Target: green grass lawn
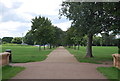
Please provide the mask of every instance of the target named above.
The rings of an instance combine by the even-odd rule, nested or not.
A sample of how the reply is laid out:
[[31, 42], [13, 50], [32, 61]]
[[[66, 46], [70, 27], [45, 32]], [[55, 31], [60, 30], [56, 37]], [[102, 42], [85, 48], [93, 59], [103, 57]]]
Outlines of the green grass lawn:
[[25, 69], [24, 67], [19, 67], [7, 66], [3, 66], [2, 69], [2, 81], [5, 81], [13, 77], [18, 73]]
[[38, 48], [39, 47], [31, 46], [18, 45], [12, 44], [10, 45], [2, 45], [2, 50], [4, 53], [6, 49], [11, 49], [12, 51], [12, 62], [17, 63], [33, 62], [38, 61], [42, 61], [46, 59], [48, 54], [54, 50], [55, 49], [48, 49], [39, 51]]
[[86, 47], [81, 46], [80, 49], [81, 50], [75, 50], [70, 48], [66, 48], [70, 53], [74, 55], [79, 62], [95, 63], [101, 63], [103, 61], [112, 61], [112, 54], [113, 54], [117, 53], [118, 49], [119, 48], [115, 47], [111, 46], [112, 47], [108, 46], [110, 47], [104, 46], [100, 47], [102, 46], [93, 46], [93, 54], [94, 58], [85, 58], [86, 52]]
[[97, 70], [99, 71], [111, 81], [120, 81], [120, 70], [114, 67], [98, 67]]

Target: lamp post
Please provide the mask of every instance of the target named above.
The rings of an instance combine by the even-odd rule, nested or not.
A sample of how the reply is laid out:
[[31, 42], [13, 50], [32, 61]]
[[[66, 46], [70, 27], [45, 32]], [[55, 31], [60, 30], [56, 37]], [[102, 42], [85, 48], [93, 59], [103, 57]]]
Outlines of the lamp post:
[[23, 37], [23, 32], [22, 35], [22, 44], [24, 44]]

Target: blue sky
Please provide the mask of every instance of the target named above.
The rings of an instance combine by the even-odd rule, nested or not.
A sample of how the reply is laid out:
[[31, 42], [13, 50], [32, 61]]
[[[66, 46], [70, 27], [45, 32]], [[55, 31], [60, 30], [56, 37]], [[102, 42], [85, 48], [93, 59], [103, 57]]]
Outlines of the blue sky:
[[57, 26], [63, 30], [65, 31], [70, 27], [71, 23], [71, 22], [64, 17], [61, 18], [63, 19], [59, 19], [59, 9], [61, 8], [60, 4], [62, 3], [62, 0], [0, 0], [0, 38], [5, 37], [21, 37], [23, 32], [25, 36], [25, 34], [31, 29], [31, 19], [35, 17], [35, 16], [39, 16], [39, 15], [47, 17], [52, 21], [53, 25]]

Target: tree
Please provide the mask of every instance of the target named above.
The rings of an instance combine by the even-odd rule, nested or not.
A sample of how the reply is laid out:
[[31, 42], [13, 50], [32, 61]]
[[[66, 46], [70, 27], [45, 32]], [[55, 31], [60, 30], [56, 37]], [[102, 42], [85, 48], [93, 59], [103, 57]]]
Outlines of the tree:
[[28, 32], [27, 32], [26, 36], [24, 38], [24, 42], [29, 45], [34, 45], [34, 40], [33, 35], [30, 31]]
[[81, 41], [81, 45], [83, 46], [86, 46], [87, 44], [87, 36], [86, 35], [84, 36], [83, 37]]
[[100, 46], [101, 45], [101, 41], [102, 37], [101, 37], [94, 35], [93, 40], [93, 45], [96, 46]]
[[101, 33], [102, 38], [102, 42], [104, 46], [110, 46], [117, 45], [116, 42], [117, 44], [116, 40], [115, 36], [117, 36], [113, 33], [103, 32], [105, 33]]
[[73, 27], [69, 28], [66, 32], [66, 43], [69, 47], [69, 49], [71, 45], [72, 47], [74, 44], [74, 36], [73, 31], [74, 33], [74, 28]]
[[[110, 28], [110, 30], [112, 30], [114, 34], [119, 35], [120, 35], [120, 26], [119, 28], [120, 24], [120, 5], [119, 7], [120, 3], [120, 2], [115, 2], [117, 3], [108, 3], [105, 5], [105, 9], [107, 13], [108, 11], [108, 14], [112, 15], [113, 19], [112, 23], [113, 22], [114, 22]], [[120, 54], [120, 38], [117, 39], [118, 50], [118, 54]]]
[[[40, 17], [36, 17], [33, 19], [32, 20], [31, 32], [32, 32], [35, 42], [36, 42], [40, 45], [38, 46], [44, 45], [44, 50], [45, 48], [45, 44], [49, 43], [50, 39], [51, 39], [52, 33], [53, 29], [52, 31], [53, 27], [52, 29], [52, 24], [50, 20], [47, 18], [39, 16]], [[40, 49], [40, 48], [39, 47], [39, 49]]]
[[109, 30], [111, 30], [115, 33], [120, 35], [120, 30], [119, 32], [120, 28], [119, 25], [120, 27], [120, 22], [119, 24], [120, 20], [120, 5], [119, 7], [120, 3], [120, 2], [113, 2], [111, 3], [110, 1], [108, 4], [107, 2], [104, 6], [104, 8], [107, 13], [108, 14], [110, 15], [108, 16], [112, 18], [110, 22], [111, 23], [112, 22], [111, 26], [110, 26]]
[[67, 30], [66, 35], [66, 42], [69, 46], [69, 47], [74, 45], [74, 49], [76, 49], [77, 44], [78, 45], [78, 49], [79, 51], [79, 46], [81, 43], [83, 35], [80, 33], [77, 32], [79, 31], [74, 28], [76, 27], [71, 27]]
[[21, 44], [22, 42], [22, 38], [20, 37], [17, 37], [13, 38], [11, 42], [17, 44]]
[[53, 26], [53, 36], [51, 40], [52, 44], [54, 45], [52, 46], [58, 46], [63, 45], [63, 41], [64, 33], [61, 29], [55, 26]]
[[[117, 18], [116, 18], [112, 15], [108, 13], [109, 11], [108, 9], [108, 12], [106, 8], [105, 10], [105, 6], [107, 3], [91, 2], [87, 3], [83, 2], [84, 3], [80, 2], [63, 2], [62, 5], [62, 9], [61, 7], [60, 13], [61, 17], [63, 15], [67, 17], [68, 19], [73, 21], [72, 24], [72, 26], [76, 27], [77, 31], [78, 29], [80, 33], [81, 32], [86, 35], [87, 35], [88, 39], [87, 38], [87, 42], [86, 57], [93, 57], [92, 52], [92, 45], [93, 35], [100, 33], [103, 31], [110, 31], [117, 28], [113, 27], [116, 26], [114, 21], [116, 20], [118, 22]], [[110, 8], [110, 6], [112, 4], [108, 4]], [[115, 5], [113, 9], [114, 11], [115, 9]], [[118, 24], [117, 22], [116, 24]]]
[[13, 38], [14, 37], [3, 37], [2, 40], [2, 42], [11, 43], [11, 42]]

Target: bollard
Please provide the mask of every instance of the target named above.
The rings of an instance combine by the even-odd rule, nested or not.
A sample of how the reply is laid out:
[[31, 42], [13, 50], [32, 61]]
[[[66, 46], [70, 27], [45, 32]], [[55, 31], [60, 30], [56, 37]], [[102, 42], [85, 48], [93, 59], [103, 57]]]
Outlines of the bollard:
[[12, 56], [11, 49], [5, 49], [7, 50], [5, 51], [10, 53], [9, 59], [9, 62], [12, 63]]

